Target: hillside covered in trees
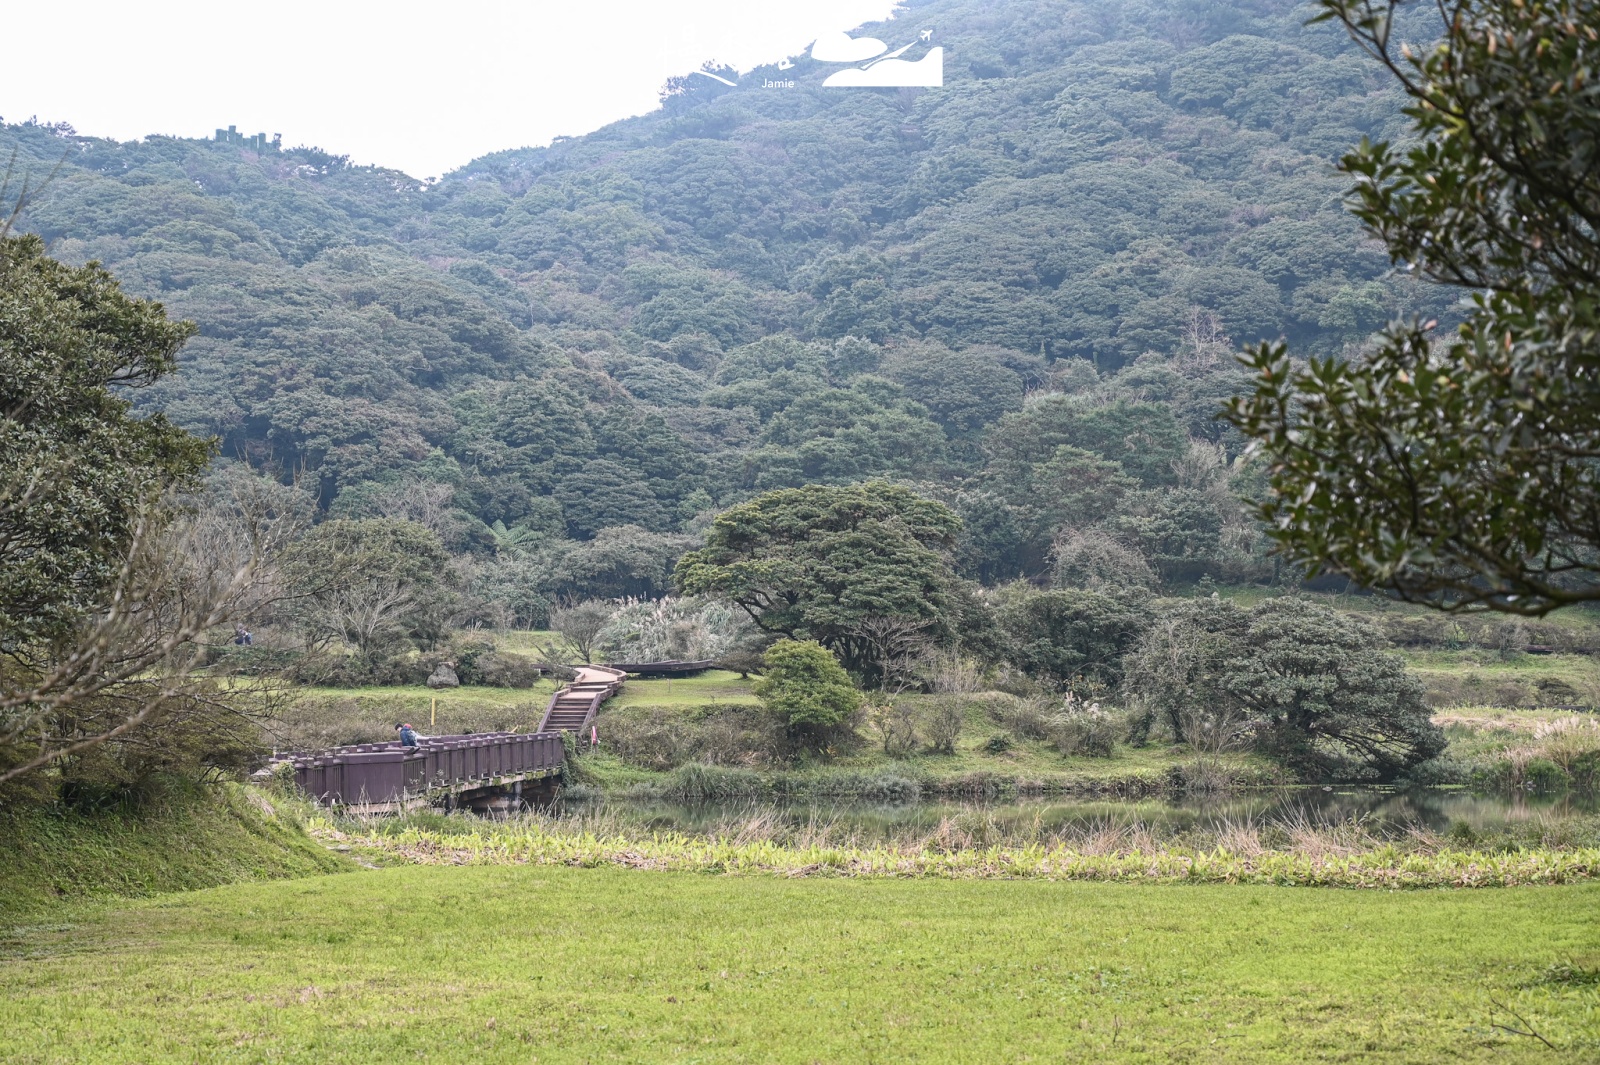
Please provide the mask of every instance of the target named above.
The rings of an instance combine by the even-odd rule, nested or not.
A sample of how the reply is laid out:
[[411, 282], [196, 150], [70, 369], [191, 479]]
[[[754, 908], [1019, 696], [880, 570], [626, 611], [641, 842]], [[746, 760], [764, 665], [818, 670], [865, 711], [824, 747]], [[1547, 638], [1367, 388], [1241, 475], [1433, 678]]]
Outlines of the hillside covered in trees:
[[1448, 295], [1387, 276], [1387, 260], [1343, 211], [1335, 159], [1363, 137], [1393, 137], [1403, 129], [1397, 94], [1339, 29], [1305, 26], [1310, 9], [1277, 1], [1203, 6], [1182, 0], [933, 0], [863, 32], [895, 41], [931, 27], [946, 56], [942, 89], [823, 89], [823, 66], [797, 56], [790, 89], [761, 88], [777, 68], [746, 73], [733, 89], [701, 77], [674, 81], [656, 112], [551, 146], [488, 155], [434, 183], [259, 139], [104, 141], [36, 122], [0, 125], [0, 150], [35, 177], [62, 166], [22, 219], [64, 261], [101, 260], [129, 289], [200, 325], [177, 373], [138, 401], [219, 444], [220, 455], [309, 485], [329, 516], [412, 518], [439, 534], [483, 608], [528, 625], [561, 598], [659, 594], [713, 512], [777, 487], [890, 479], [951, 505], [964, 521], [954, 552], [964, 576], [990, 584], [1022, 575], [1078, 587], [1270, 578], [1273, 569], [1236, 497], [1254, 474], [1237, 463], [1239, 442], [1211, 417], [1243, 379], [1229, 352], [1244, 341], [1285, 336], [1299, 352], [1346, 352], [1395, 312], [1446, 315]]

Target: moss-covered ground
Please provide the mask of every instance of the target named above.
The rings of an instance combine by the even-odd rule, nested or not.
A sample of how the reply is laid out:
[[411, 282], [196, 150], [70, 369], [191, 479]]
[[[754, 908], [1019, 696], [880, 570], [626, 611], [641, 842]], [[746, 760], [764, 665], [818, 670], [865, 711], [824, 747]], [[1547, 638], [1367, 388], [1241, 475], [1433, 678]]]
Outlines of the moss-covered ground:
[[406, 867], [270, 884], [244, 884], [143, 902], [79, 908], [11, 938], [0, 966], [0, 1045], [16, 1064], [118, 1062], [845, 1062], [1591, 1062], [1600, 1057], [1600, 886], [1392, 892], [1233, 886], [1139, 886], [1028, 881], [855, 880], [740, 878], [616, 869]]

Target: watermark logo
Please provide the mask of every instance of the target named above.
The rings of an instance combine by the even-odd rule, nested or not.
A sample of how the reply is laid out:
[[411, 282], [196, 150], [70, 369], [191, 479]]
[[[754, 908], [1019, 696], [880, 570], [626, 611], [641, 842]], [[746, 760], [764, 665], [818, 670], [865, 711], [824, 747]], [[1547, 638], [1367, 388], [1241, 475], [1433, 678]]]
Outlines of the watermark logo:
[[832, 73], [823, 82], [823, 87], [939, 87], [943, 85], [943, 47], [933, 46], [917, 60], [900, 58], [917, 45], [931, 43], [932, 30], [922, 30], [917, 39], [891, 51], [885, 42], [871, 37], [853, 38], [841, 31], [821, 36], [812, 45], [811, 58], [819, 62], [853, 64], [849, 68]]
[[[842, 31], [831, 32], [818, 38], [811, 46], [810, 58], [819, 63], [849, 65], [828, 75], [822, 83], [823, 87], [941, 87], [943, 83], [943, 47], [932, 43], [934, 30], [924, 28], [912, 41], [892, 50], [884, 41], [869, 37], [854, 38]], [[670, 79], [663, 95], [664, 100], [690, 91], [696, 76], [734, 89], [740, 85], [737, 72], [724, 65], [708, 63], [702, 68], [682, 77]], [[797, 82], [791, 78], [764, 77], [760, 86], [765, 89], [795, 89]], [[796, 63], [786, 59], [777, 64], [778, 71], [792, 70]], [[919, 46], [927, 46], [925, 51], [916, 59], [903, 58]]]

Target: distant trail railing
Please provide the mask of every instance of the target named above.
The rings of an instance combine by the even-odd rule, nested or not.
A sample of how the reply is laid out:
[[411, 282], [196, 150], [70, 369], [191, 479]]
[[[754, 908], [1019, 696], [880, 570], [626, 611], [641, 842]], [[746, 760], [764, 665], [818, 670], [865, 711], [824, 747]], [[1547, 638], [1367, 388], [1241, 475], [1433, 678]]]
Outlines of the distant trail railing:
[[591, 724], [601, 704], [621, 690], [626, 674], [613, 666], [577, 666], [575, 680], [552, 695], [540, 727], [540, 732], [581, 732]]
[[515, 734], [502, 732], [467, 735], [420, 738], [416, 747], [404, 747], [397, 742], [352, 745], [290, 758], [298, 787], [323, 804], [375, 808], [419, 804], [433, 797], [558, 775], [566, 755], [560, 733]]
[[626, 663], [607, 663], [609, 668], [644, 677], [668, 677], [688, 675], [705, 671], [715, 666], [715, 660], [663, 660], [665, 661]]

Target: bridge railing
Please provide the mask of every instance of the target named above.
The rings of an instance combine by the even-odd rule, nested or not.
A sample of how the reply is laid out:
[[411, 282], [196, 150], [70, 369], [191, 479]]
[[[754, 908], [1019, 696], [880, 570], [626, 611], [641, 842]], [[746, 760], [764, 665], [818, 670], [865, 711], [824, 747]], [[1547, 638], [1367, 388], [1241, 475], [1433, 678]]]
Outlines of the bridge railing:
[[420, 738], [416, 747], [403, 747], [399, 742], [360, 744], [291, 757], [298, 787], [319, 801], [329, 805], [397, 803], [436, 792], [474, 784], [491, 785], [507, 777], [543, 774], [559, 769], [565, 757], [560, 732], [526, 734], [498, 733]]

